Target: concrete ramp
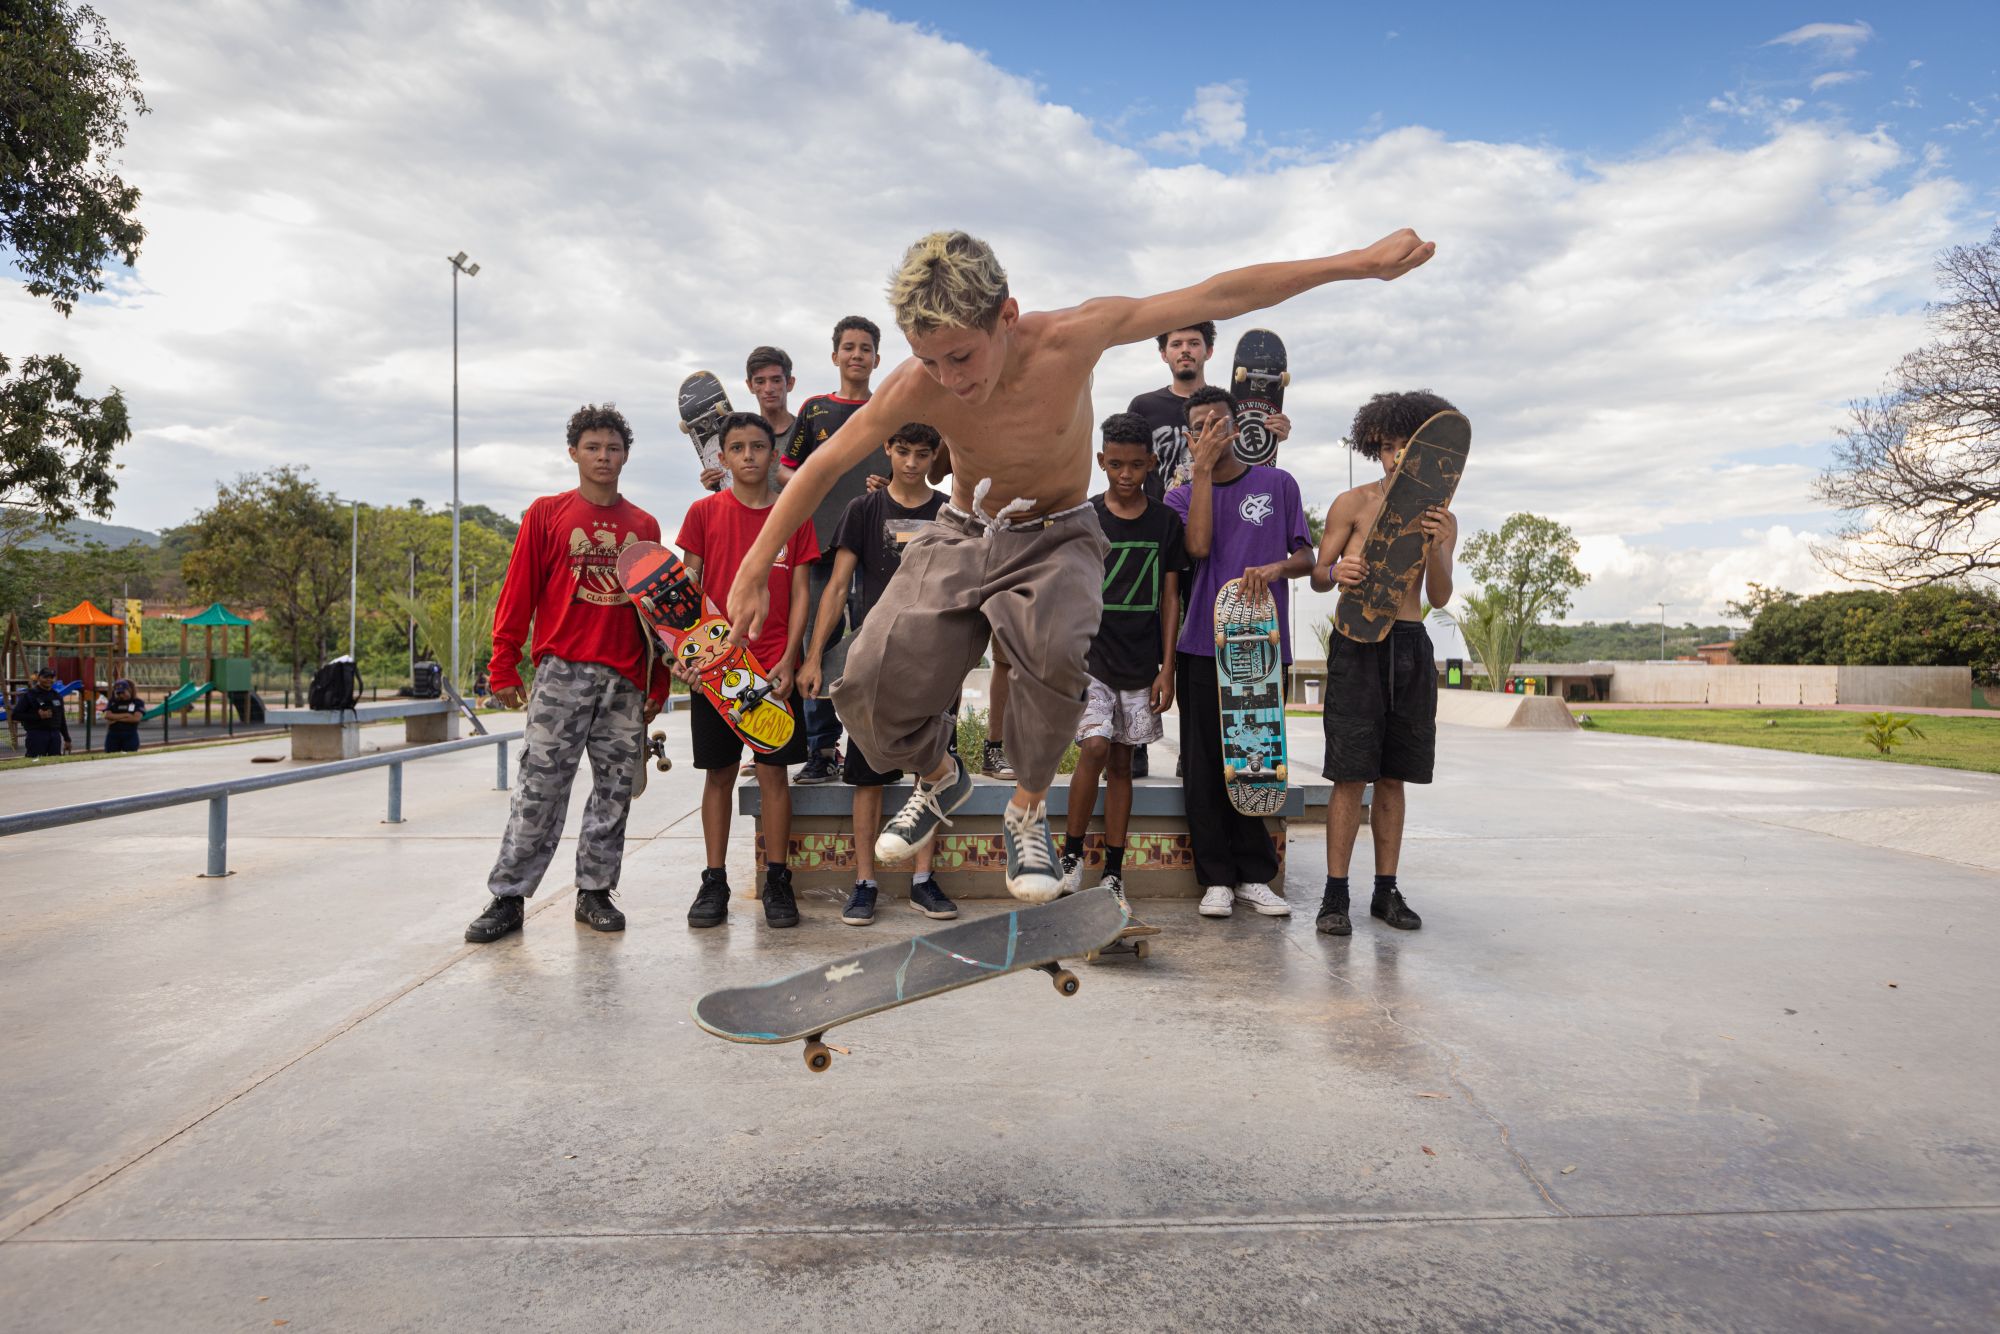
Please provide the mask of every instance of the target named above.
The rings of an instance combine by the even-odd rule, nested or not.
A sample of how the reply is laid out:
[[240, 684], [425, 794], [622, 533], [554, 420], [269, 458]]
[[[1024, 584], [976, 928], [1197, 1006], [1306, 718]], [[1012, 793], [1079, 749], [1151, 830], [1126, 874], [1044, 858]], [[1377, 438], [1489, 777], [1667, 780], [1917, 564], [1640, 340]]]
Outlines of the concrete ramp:
[[1438, 691], [1437, 719], [1441, 723], [1498, 729], [1543, 730], [1577, 730], [1578, 726], [1565, 702], [1553, 696], [1539, 696], [1447, 689]]

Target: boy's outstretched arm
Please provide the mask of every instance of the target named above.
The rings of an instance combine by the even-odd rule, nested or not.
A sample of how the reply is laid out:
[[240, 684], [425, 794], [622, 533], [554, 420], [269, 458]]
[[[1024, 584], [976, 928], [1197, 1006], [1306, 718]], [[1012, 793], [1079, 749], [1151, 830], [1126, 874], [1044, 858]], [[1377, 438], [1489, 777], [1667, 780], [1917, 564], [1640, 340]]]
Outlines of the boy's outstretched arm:
[[1073, 314], [1087, 323], [1106, 347], [1148, 340], [1164, 332], [1210, 320], [1221, 321], [1271, 307], [1313, 288], [1341, 280], [1368, 278], [1390, 281], [1430, 260], [1436, 243], [1422, 241], [1412, 229], [1402, 229], [1365, 248], [1314, 259], [1259, 264], [1224, 272], [1187, 288], [1144, 298], [1098, 298], [1077, 307]]

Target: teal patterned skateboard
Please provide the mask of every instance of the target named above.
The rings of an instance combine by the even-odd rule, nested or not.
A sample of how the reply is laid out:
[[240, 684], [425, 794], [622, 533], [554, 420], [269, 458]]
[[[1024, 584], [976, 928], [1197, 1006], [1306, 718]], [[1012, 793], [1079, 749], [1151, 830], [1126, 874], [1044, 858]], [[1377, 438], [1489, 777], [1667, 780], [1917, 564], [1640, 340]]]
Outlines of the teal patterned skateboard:
[[736, 1043], [773, 1044], [803, 1040], [806, 1065], [817, 1074], [828, 1069], [835, 1050], [822, 1040], [831, 1027], [1009, 973], [1032, 969], [1048, 973], [1062, 996], [1074, 996], [1080, 980], [1060, 963], [1064, 958], [1086, 958], [1117, 942], [1129, 924], [1129, 911], [1107, 888], [1066, 896], [1052, 903], [983, 916], [928, 934], [886, 944], [761, 985], [720, 989], [700, 997], [693, 1005], [693, 1019], [706, 1032]]
[[1283, 808], [1287, 791], [1286, 739], [1282, 687], [1282, 643], [1274, 601], [1268, 593], [1257, 603], [1246, 599], [1240, 578], [1226, 583], [1216, 597], [1214, 621], [1224, 781], [1232, 804], [1245, 815], [1274, 815]]

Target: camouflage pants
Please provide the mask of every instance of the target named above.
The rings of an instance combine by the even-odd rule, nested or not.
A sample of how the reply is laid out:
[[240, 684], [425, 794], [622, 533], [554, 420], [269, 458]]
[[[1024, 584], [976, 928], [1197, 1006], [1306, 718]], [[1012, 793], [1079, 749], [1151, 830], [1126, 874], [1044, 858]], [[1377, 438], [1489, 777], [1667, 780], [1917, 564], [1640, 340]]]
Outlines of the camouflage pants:
[[489, 877], [489, 891], [496, 896], [532, 896], [554, 856], [563, 830], [571, 788], [586, 751], [590, 760], [593, 787], [583, 813], [576, 863], [576, 884], [580, 891], [610, 891], [618, 886], [632, 787], [640, 756], [644, 698], [639, 690], [615, 669], [598, 663], [573, 663], [549, 655], [538, 665], [530, 694], [518, 778], [499, 855]]

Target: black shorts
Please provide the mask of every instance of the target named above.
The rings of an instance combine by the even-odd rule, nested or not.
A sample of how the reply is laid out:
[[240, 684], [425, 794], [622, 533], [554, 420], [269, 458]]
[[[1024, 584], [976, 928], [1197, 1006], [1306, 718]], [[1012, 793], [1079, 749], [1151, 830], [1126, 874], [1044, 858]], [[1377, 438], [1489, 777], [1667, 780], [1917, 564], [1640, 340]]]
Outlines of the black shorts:
[[[881, 771], [875, 770], [850, 732], [843, 762], [842, 782], [855, 787], [877, 787], [891, 785], [903, 780], [905, 773], [899, 769]], [[948, 753], [957, 759], [958, 751], [955, 731], [948, 743]], [[956, 719], [957, 709], [955, 705], [951, 715]]]
[[1326, 758], [1322, 776], [1336, 782], [1368, 782], [1385, 779], [1424, 784], [1432, 782], [1435, 756], [1437, 684], [1433, 646], [1421, 622], [1398, 620], [1385, 640], [1371, 644], [1356, 643], [1335, 631], [1329, 646], [1323, 720]]
[[[688, 712], [694, 767], [703, 770], [734, 768], [740, 764], [746, 744], [722, 717], [703, 692], [696, 690], [691, 696]], [[788, 702], [796, 723], [790, 740], [776, 752], [753, 754], [756, 764], [785, 767], [805, 763], [807, 751], [800, 696], [795, 691]]]

